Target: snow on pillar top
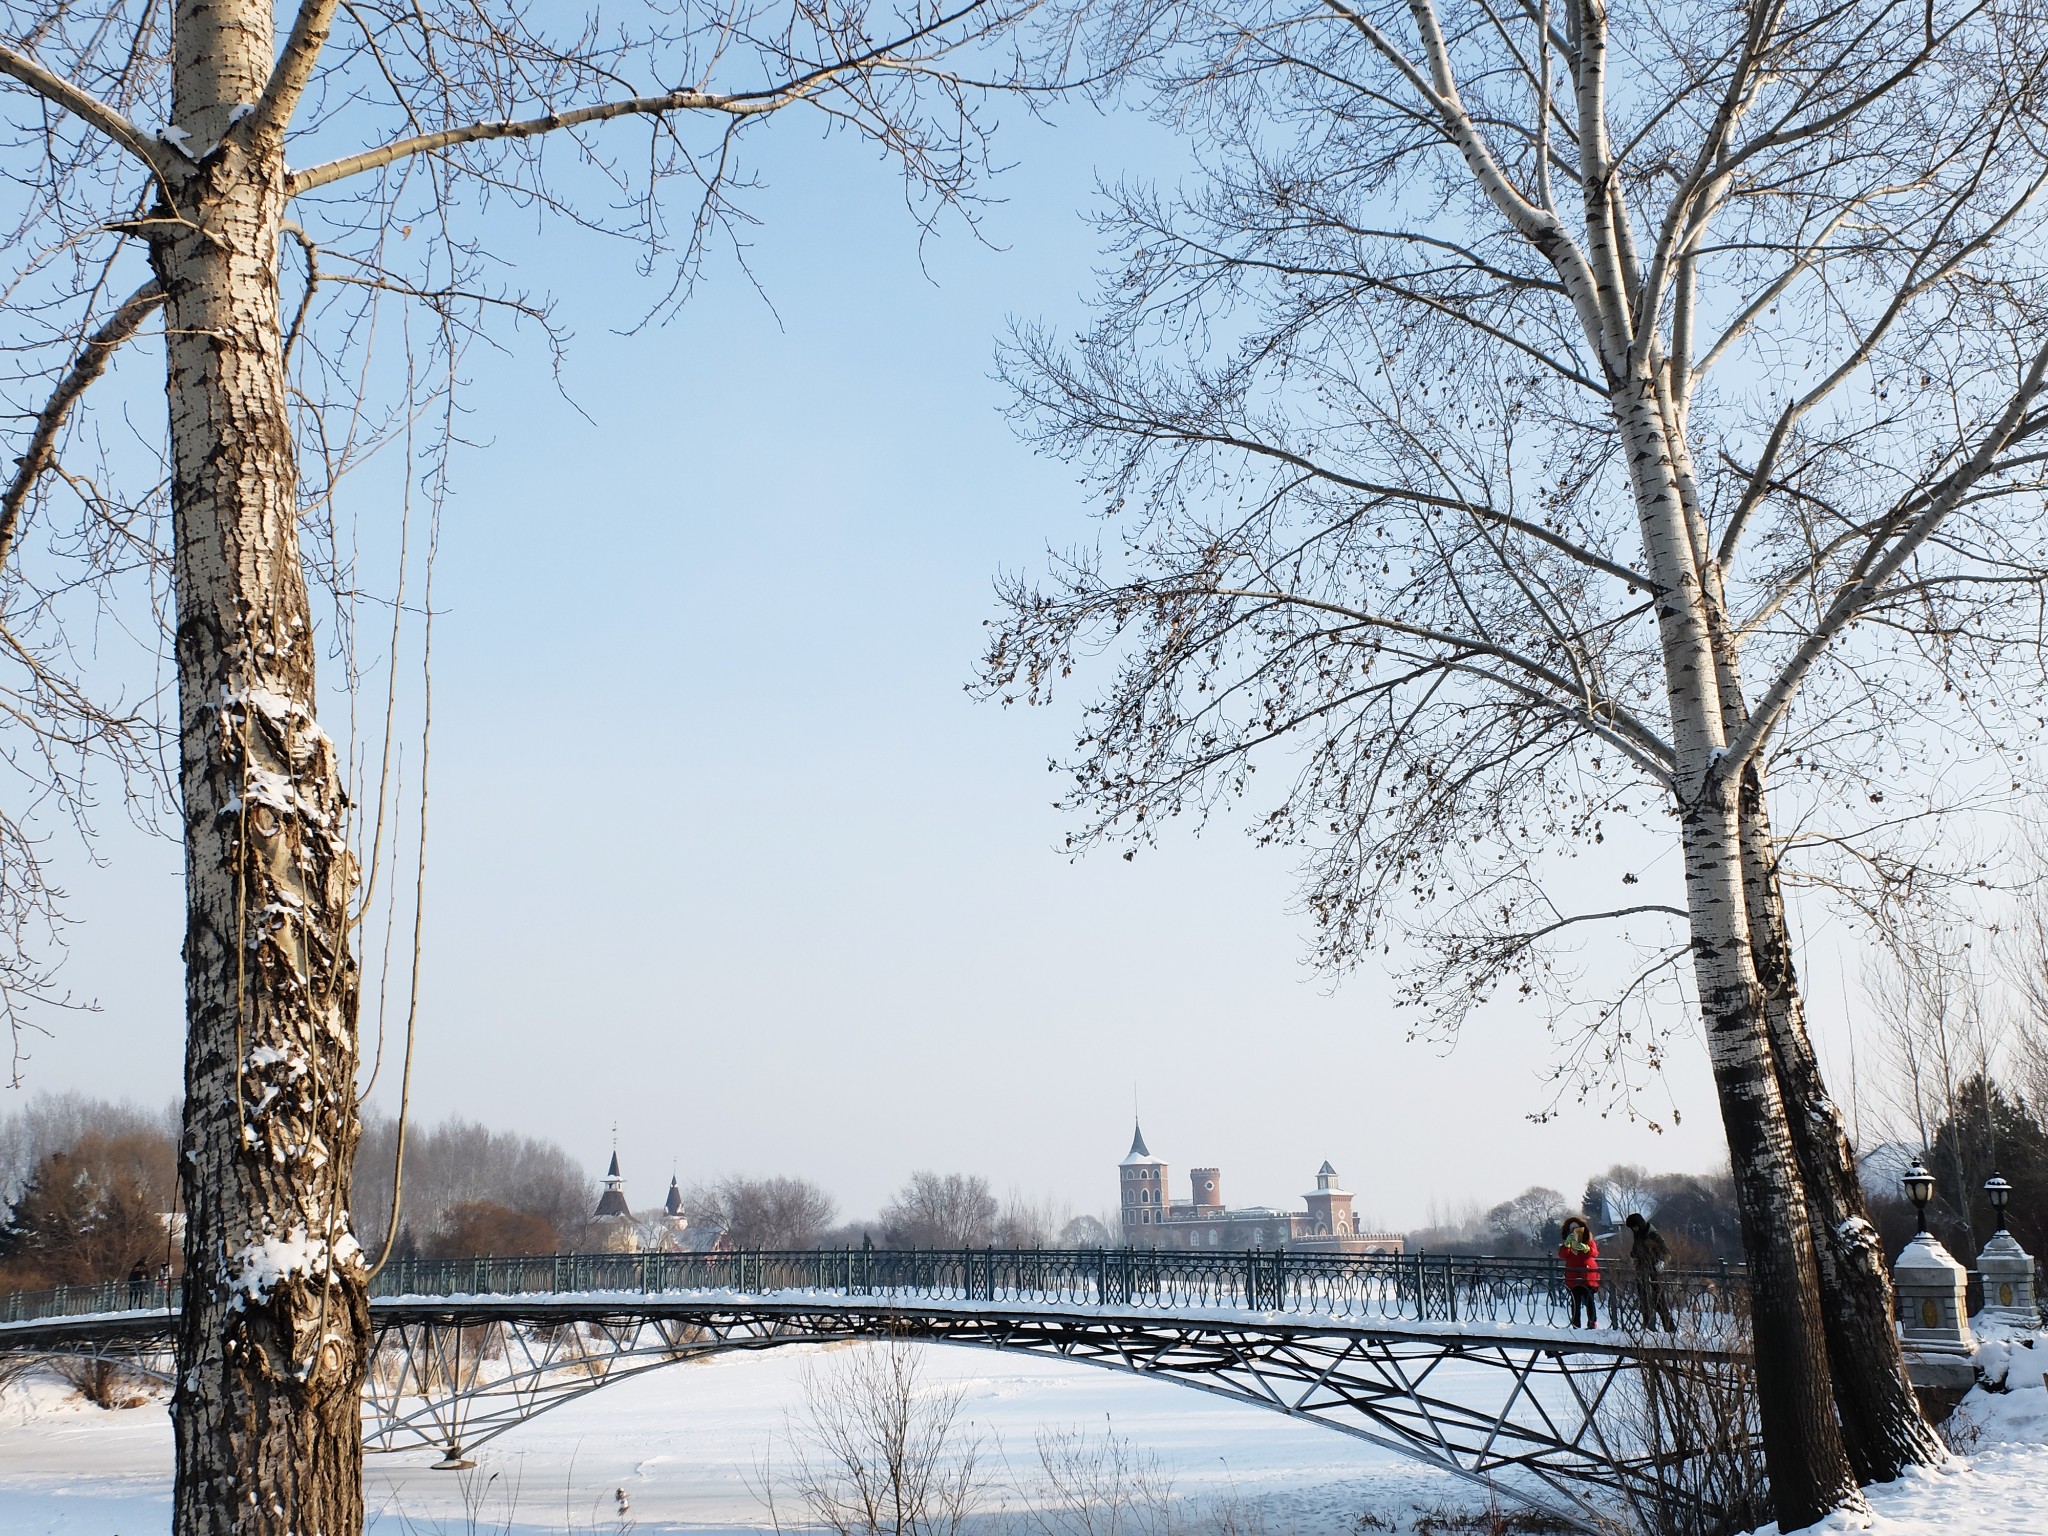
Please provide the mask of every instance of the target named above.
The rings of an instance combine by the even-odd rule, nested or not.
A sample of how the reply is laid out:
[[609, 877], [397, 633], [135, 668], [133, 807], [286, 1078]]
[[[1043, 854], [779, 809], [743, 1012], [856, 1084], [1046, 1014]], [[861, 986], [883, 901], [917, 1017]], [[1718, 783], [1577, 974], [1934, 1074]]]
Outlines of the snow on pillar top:
[[1973, 1351], [1975, 1343], [1968, 1323], [1965, 1294], [1968, 1272], [1931, 1234], [1921, 1233], [1905, 1246], [1892, 1268], [1899, 1302], [1901, 1336], [1909, 1349], [1949, 1353]]

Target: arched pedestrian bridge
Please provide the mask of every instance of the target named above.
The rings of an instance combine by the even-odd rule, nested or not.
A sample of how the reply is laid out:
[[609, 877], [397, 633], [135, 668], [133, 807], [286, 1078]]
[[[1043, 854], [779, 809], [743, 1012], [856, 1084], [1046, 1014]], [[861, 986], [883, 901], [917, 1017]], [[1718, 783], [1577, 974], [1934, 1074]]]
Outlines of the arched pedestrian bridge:
[[[633, 1374], [720, 1352], [885, 1336], [1038, 1354], [1148, 1375], [1326, 1425], [1583, 1524], [1603, 1516], [1651, 1528], [1661, 1511], [1723, 1509], [1750, 1493], [1758, 1457], [1747, 1411], [1747, 1370], [1734, 1321], [1745, 1311], [1741, 1274], [1729, 1270], [1668, 1272], [1661, 1282], [1675, 1328], [1649, 1328], [1628, 1279], [1602, 1298], [1603, 1330], [1571, 1330], [1560, 1266], [1545, 1260], [1259, 1252], [1203, 1255], [1143, 1250], [988, 1250], [598, 1255], [394, 1261], [374, 1280], [371, 1308], [376, 1350], [364, 1403], [366, 1440], [374, 1451], [436, 1450], [447, 1464], [536, 1414]], [[0, 1297], [0, 1353], [91, 1354], [167, 1372], [177, 1288], [119, 1283]]]

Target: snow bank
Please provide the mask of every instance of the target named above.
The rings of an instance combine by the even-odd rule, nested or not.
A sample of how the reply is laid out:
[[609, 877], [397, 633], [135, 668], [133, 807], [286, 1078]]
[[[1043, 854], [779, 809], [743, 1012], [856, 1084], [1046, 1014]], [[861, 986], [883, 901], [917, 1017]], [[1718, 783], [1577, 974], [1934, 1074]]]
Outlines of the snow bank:
[[[2048, 1334], [2019, 1332], [1972, 1320], [1979, 1337], [1977, 1362], [1983, 1383], [1964, 1399], [1947, 1426], [1952, 1441], [1964, 1450], [1941, 1469], [1913, 1469], [1897, 1482], [1867, 1489], [1869, 1515], [1838, 1513], [1815, 1531], [1867, 1531], [1876, 1536], [2041, 1536], [2048, 1531]], [[1756, 1536], [1778, 1536], [1774, 1524]]]

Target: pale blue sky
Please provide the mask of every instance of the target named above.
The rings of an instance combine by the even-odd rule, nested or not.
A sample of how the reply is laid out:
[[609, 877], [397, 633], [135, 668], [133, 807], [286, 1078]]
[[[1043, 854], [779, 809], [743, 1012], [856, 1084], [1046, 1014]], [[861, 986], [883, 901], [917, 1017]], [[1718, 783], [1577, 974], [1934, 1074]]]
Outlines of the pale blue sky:
[[[1685, 1124], [1666, 1136], [1578, 1112], [1537, 1127], [1547, 1053], [1536, 1016], [1510, 1007], [1474, 1026], [1455, 1054], [1405, 1044], [1385, 976], [1367, 971], [1333, 993], [1302, 968], [1303, 922], [1289, 913], [1290, 863], [1223, 827], [1138, 859], [1065, 859], [1046, 759], [1072, 737], [1073, 709], [1009, 713], [966, 697], [996, 572], [1089, 531], [1073, 476], [1032, 456], [1002, 420], [990, 353], [1007, 317], [1076, 320], [1095, 252], [1082, 218], [1096, 172], [1175, 170], [1167, 142], [1143, 126], [1070, 110], [1056, 126], [1012, 124], [985, 247], [951, 226], [923, 255], [885, 167], [794, 122], [773, 132], [752, 262], [780, 321], [723, 262], [680, 320], [642, 336], [618, 336], [646, 302], [626, 251], [507, 225], [499, 243], [521, 282], [553, 292], [576, 336], [565, 378], [586, 419], [561, 401], [532, 338], [470, 356], [471, 414], [437, 577], [435, 780], [417, 1108], [553, 1136], [599, 1165], [616, 1121], [631, 1195], [651, 1204], [670, 1174], [798, 1173], [822, 1180], [851, 1214], [871, 1211], [913, 1168], [961, 1169], [1094, 1210], [1111, 1203], [1136, 1091], [1153, 1150], [1175, 1165], [1220, 1164], [1232, 1202], [1292, 1203], [1327, 1156], [1375, 1219], [1413, 1225], [1433, 1201], [1497, 1200], [1539, 1180], [1574, 1192], [1587, 1173], [1619, 1159], [1690, 1169], [1718, 1161], [1718, 1124], [1697, 1047], [1682, 1048], [1672, 1084]], [[80, 917], [68, 980], [106, 1005], [34, 1047], [27, 1084], [162, 1100], [176, 1091], [181, 1010], [177, 849], [125, 834], [106, 842], [109, 867], [68, 872]], [[1817, 978], [1824, 1020], [1840, 999], [1831, 973]]]

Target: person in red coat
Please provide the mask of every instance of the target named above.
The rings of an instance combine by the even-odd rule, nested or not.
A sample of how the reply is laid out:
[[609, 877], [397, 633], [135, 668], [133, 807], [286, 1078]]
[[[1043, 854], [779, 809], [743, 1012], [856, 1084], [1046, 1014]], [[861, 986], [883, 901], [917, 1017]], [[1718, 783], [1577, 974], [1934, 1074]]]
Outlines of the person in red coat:
[[1598, 1328], [1597, 1303], [1600, 1275], [1597, 1244], [1586, 1221], [1579, 1216], [1571, 1216], [1563, 1223], [1558, 1254], [1564, 1264], [1565, 1281], [1571, 1304], [1571, 1326], [1580, 1327], [1582, 1315], [1585, 1327]]

